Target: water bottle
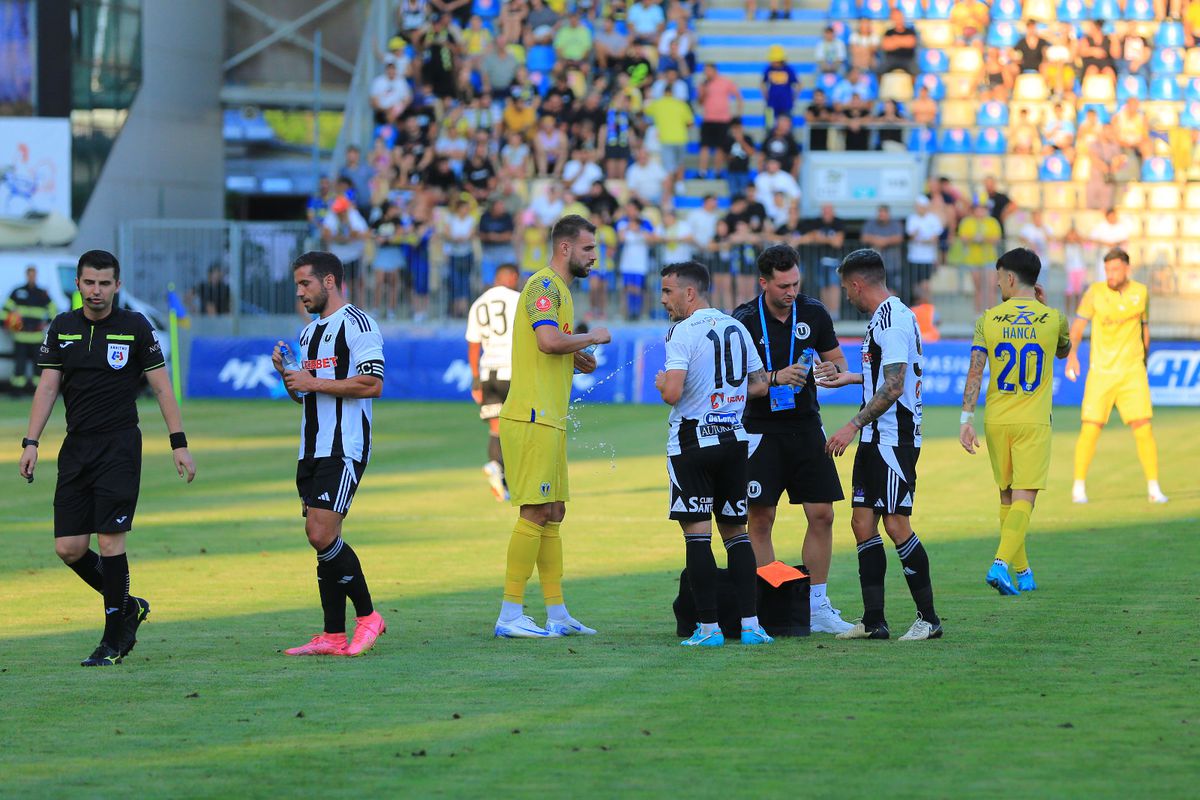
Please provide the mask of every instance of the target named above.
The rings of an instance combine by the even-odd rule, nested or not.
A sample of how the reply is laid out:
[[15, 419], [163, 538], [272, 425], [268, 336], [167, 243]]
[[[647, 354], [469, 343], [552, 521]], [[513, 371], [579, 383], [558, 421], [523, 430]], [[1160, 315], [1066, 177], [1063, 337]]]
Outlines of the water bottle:
[[[586, 355], [594, 355], [594, 354], [598, 346], [599, 345], [593, 344], [582, 349], [580, 352]], [[574, 371], [575, 375], [582, 374], [580, 370], [577, 367]]]
[[[294, 354], [291, 349], [287, 344], [283, 344], [280, 348], [283, 364], [286, 370], [299, 371], [301, 368]], [[308, 393], [297, 391], [293, 393], [298, 397], [304, 397]]]
[[[804, 349], [797, 363], [805, 367], [809, 376], [814, 366], [818, 359], [818, 355], [814, 348], [809, 347]], [[798, 392], [802, 387], [797, 387]]]

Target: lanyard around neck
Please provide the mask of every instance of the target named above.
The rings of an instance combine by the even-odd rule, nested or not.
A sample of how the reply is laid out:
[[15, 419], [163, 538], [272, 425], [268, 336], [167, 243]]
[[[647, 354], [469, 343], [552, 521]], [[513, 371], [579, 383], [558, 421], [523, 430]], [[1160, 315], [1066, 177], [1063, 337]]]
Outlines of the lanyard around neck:
[[[763, 295], [760, 294], [758, 303], [759, 307], [760, 322], [762, 329], [766, 371], [773, 370], [768, 330], [764, 306]], [[794, 357], [796, 317], [796, 307], [794, 303], [791, 310], [792, 318], [788, 365], [795, 363]]]

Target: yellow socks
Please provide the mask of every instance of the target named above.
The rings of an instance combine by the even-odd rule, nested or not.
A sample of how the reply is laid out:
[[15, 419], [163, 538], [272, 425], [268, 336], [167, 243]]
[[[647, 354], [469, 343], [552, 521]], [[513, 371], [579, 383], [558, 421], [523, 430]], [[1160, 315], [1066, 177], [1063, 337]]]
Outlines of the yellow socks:
[[1074, 466], [1074, 481], [1085, 481], [1088, 469], [1094, 456], [1101, 429], [1098, 425], [1086, 423], [1082, 425], [1075, 449]]
[[1016, 566], [1016, 559], [1019, 552], [1024, 550], [1024, 543], [1032, 511], [1032, 504], [1027, 501], [1019, 500], [1013, 502], [1004, 520], [1001, 530], [1000, 544], [996, 554], [995, 558], [1012, 566]]
[[[1029, 568], [1024, 539], [1022, 539], [1020, 546], [1013, 557], [1009, 565], [1016, 572], [1023, 572]], [[999, 515], [1001, 528], [1002, 532], [1008, 516], [1011, 509], [1011, 505], [1000, 504], [999, 509]]]
[[[503, 599], [508, 602], [519, 604], [523, 603], [526, 584], [531, 576], [535, 565], [539, 559], [539, 553], [545, 529], [523, 518], [518, 518], [510, 539], [507, 556], [505, 583]], [[546, 581], [543, 575], [543, 586]]]
[[1156, 482], [1158, 478], [1158, 459], [1156, 442], [1153, 436], [1151, 424], [1146, 424], [1133, 429], [1133, 433], [1138, 457], [1144, 472], [1146, 480]]
[[560, 532], [561, 522], [548, 522], [542, 530], [537, 558], [539, 577], [546, 606], [564, 604], [562, 587], [563, 567], [563, 556]]

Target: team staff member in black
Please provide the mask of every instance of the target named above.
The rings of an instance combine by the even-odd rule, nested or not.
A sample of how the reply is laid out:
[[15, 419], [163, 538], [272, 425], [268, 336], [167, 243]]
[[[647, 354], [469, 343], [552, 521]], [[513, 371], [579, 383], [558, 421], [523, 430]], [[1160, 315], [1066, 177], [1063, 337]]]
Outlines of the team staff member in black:
[[[105, 618], [102, 640], [82, 666], [105, 666], [119, 663], [134, 647], [138, 627], [151, 610], [148, 602], [129, 594], [130, 582], [125, 539], [133, 524], [140, 483], [141, 445], [136, 399], [144, 372], [167, 425], [176, 471], [190, 483], [196, 472], [182, 428], [181, 417], [158, 341], [144, 315], [116, 307], [113, 299], [121, 284], [118, 259], [104, 250], [84, 252], [77, 264], [77, 285], [84, 302], [82, 308], [58, 315], [49, 326], [39, 351], [38, 365], [44, 370], [32, 403], [29, 426], [20, 461], [20, 474], [32, 483], [37, 462], [39, 439], [61, 390], [65, 402], [67, 432], [58, 456], [59, 473], [54, 502], [55, 551], [87, 584], [103, 595]], [[96, 532], [100, 555], [90, 549], [91, 533]]]
[[750, 436], [749, 481], [748, 488], [749, 518], [748, 531], [760, 567], [775, 560], [772, 537], [778, 502], [786, 488], [790, 504], [802, 504], [808, 524], [801, 553], [811, 576], [811, 629], [816, 632], [840, 634], [851, 628], [829, 602], [826, 587], [832, 552], [833, 503], [845, 499], [833, 459], [827, 454], [814, 378], [847, 370], [847, 363], [836, 336], [829, 312], [819, 301], [800, 292], [799, 256], [793, 247], [782, 243], [765, 249], [757, 259], [761, 295], [735, 309], [732, 316], [749, 329], [766, 369], [772, 376], [798, 362], [807, 347], [816, 350], [820, 360], [802, 386], [783, 386], [783, 380], [773, 379], [768, 397], [748, 401], [743, 422]]

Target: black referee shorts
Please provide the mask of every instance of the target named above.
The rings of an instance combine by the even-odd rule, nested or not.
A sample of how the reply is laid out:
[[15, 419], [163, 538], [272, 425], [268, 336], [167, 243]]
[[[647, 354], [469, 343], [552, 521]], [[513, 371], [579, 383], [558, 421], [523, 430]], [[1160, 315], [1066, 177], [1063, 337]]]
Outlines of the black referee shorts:
[[355, 461], [349, 458], [319, 457], [298, 460], [296, 483], [299, 495], [304, 505], [305, 516], [308, 508], [315, 508], [331, 510], [346, 516], [366, 466], [366, 462]]
[[843, 500], [844, 495], [834, 461], [825, 450], [826, 438], [821, 427], [815, 426], [786, 433], [750, 434], [749, 483], [747, 492], [750, 505], [765, 506], [777, 506], [782, 494], [786, 489], [790, 504], [817, 503], [831, 503]]
[[60, 537], [101, 533], [123, 533], [131, 530], [139, 494], [142, 451], [141, 432], [136, 428], [101, 434], [68, 435], [64, 441], [58, 457], [58, 475], [54, 501], [54, 536]]

